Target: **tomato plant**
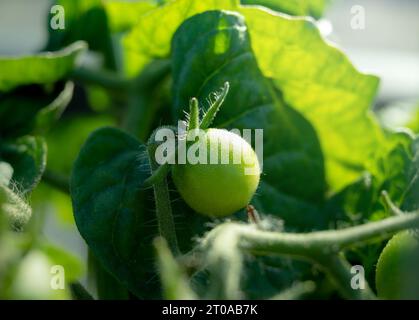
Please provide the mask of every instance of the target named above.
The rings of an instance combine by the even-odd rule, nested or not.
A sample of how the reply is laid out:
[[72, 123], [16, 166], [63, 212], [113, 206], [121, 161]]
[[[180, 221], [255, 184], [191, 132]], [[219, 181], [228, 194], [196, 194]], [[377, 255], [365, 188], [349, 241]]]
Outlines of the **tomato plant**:
[[[409, 118], [408, 127], [393, 131], [377, 119], [377, 111], [373, 106], [380, 79], [357, 69], [343, 51], [331, 44], [319, 30], [319, 22], [329, 1], [176, 0], [170, 1], [56, 0], [65, 12], [65, 29], [54, 29], [48, 23], [48, 40], [42, 52], [18, 56], [0, 56], [0, 298], [11, 299], [301, 299], [376, 299], [417, 298], [417, 243], [413, 230], [419, 227], [419, 147], [414, 117]], [[51, 275], [55, 286], [65, 285], [63, 291], [50, 291]], [[48, 18], [60, 19], [51, 12]], [[352, 272], [363, 269], [362, 276]]]

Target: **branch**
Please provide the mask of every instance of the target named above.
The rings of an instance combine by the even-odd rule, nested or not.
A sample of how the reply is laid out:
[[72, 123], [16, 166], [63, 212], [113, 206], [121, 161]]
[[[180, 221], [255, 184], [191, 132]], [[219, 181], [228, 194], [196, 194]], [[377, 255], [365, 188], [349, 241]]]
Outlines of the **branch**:
[[51, 186], [69, 195], [69, 191], [70, 179], [67, 177], [65, 175], [50, 171], [51, 170], [46, 170], [42, 176], [42, 180]]
[[119, 90], [124, 90], [128, 88], [131, 84], [131, 80], [122, 77], [114, 72], [101, 70], [96, 70], [84, 67], [79, 68], [74, 70], [70, 76], [74, 81], [79, 82], [98, 85], [108, 89]]
[[234, 228], [238, 228], [243, 235], [244, 247], [250, 250], [258, 252], [273, 252], [277, 251], [284, 254], [297, 255], [306, 255], [310, 252], [315, 255], [318, 253], [336, 253], [348, 247], [358, 245], [368, 241], [377, 240], [387, 238], [396, 233], [403, 230], [419, 226], [419, 213], [407, 213], [379, 221], [344, 229], [314, 232], [305, 234], [283, 233], [278, 233], [263, 231], [243, 225], [233, 224]]
[[[369, 241], [386, 238], [400, 231], [419, 226], [419, 213], [407, 213], [379, 221], [344, 229], [308, 233], [304, 234], [284, 233], [279, 233], [261, 230], [252, 225], [229, 222], [220, 225], [209, 232], [202, 242], [202, 247], [209, 257], [214, 253], [222, 256], [222, 252], [232, 247], [225, 244], [229, 243], [235, 245], [242, 250], [250, 252], [255, 255], [286, 255], [316, 263], [324, 270], [335, 284], [343, 296], [350, 299], [375, 299], [374, 295], [368, 286], [362, 290], [353, 290], [350, 285], [352, 276], [349, 263], [339, 254], [343, 249]], [[227, 277], [219, 280], [227, 281]]]
[[329, 277], [341, 294], [345, 298], [353, 300], [375, 300], [376, 297], [365, 280], [365, 288], [361, 289], [355, 289], [351, 287], [351, 281], [354, 275], [351, 272], [351, 266], [345, 258], [340, 255], [329, 255], [323, 258], [319, 256], [316, 261], [319, 265]]

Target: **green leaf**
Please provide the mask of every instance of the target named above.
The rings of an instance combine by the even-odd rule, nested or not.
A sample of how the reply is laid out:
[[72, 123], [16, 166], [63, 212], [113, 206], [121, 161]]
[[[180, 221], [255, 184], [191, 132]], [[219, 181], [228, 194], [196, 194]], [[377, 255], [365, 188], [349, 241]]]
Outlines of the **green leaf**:
[[89, 271], [94, 274], [96, 286], [97, 296], [99, 300], [129, 300], [129, 292], [126, 287], [121, 284], [114, 276], [104, 269], [104, 267], [91, 255], [89, 258]]
[[250, 41], [243, 18], [238, 14], [213, 11], [194, 16], [183, 23], [174, 36], [172, 47], [173, 61], [173, 75], [174, 115], [180, 119], [191, 96], [197, 96], [200, 101], [204, 101], [209, 94], [226, 82], [230, 83], [230, 92], [215, 120], [214, 127], [245, 129], [264, 129], [263, 177], [257, 195], [253, 201], [262, 212], [276, 214], [285, 219], [290, 226], [312, 228], [324, 225], [323, 217], [312, 204], [318, 204], [323, 201], [325, 192], [323, 158], [315, 132], [308, 122], [294, 110], [283, 104], [280, 93], [275, 91], [271, 83], [260, 71], [250, 45]]
[[0, 129], [0, 135], [6, 137], [16, 137], [31, 133], [45, 133], [55, 122], [60, 116], [70, 101], [72, 97], [74, 86], [72, 82], [57, 82], [53, 87], [41, 86], [36, 85], [20, 87], [5, 94], [0, 94], [0, 121], [3, 125]]
[[135, 26], [142, 18], [144, 14], [145, 14], [158, 7], [157, 1], [150, 0], [134, 1], [129, 2], [125, 1], [117, 0], [108, 0], [103, 3], [107, 16], [109, 20], [110, 30], [113, 32], [123, 32], [128, 30]]
[[406, 181], [407, 183], [404, 189], [401, 208], [406, 211], [415, 211], [419, 209], [419, 150], [417, 147], [417, 143], [419, 142], [419, 138], [416, 138], [412, 146], [412, 160], [406, 170], [405, 170], [407, 178]]
[[7, 141], [3, 144], [0, 144], [0, 159], [1, 159], [11, 164], [14, 170], [12, 178], [12, 183], [23, 195], [29, 192], [37, 185], [41, 178], [46, 166], [46, 155], [47, 151], [45, 142], [43, 138], [39, 137], [26, 136], [15, 140]]
[[132, 30], [125, 36], [123, 40], [125, 59], [126, 63], [125, 67], [126, 71], [129, 76], [135, 76], [148, 63], [154, 58], [160, 58], [167, 57], [170, 52], [170, 44], [172, 37], [176, 30], [185, 19], [199, 13], [209, 10], [222, 9], [227, 10], [236, 8], [238, 4], [238, 0], [208, 0], [204, 1], [186, 0], [178, 0], [176, 1], [171, 1], [143, 16]]
[[323, 14], [327, 6], [332, 0], [241, 0], [241, 3], [247, 5], [259, 5], [267, 7], [274, 10], [292, 15], [301, 16], [311, 16], [316, 18], [320, 18]]
[[[360, 179], [346, 187], [331, 197], [323, 209], [330, 217], [330, 221], [334, 221], [331, 227], [339, 229], [365, 223], [369, 221], [376, 221], [390, 216], [392, 213], [382, 200], [381, 196], [383, 191], [387, 192], [395, 205], [407, 211], [411, 211], [419, 209], [418, 194], [419, 186], [417, 180], [419, 165], [415, 153], [413, 139], [409, 134], [402, 132], [397, 133], [389, 133], [387, 139], [391, 146], [388, 152], [376, 160], [371, 173], [365, 173]], [[377, 259], [383, 247], [384, 241], [360, 248], [355, 248], [347, 252], [347, 256], [353, 264], [360, 264], [364, 266], [366, 278], [369, 282], [374, 281]]]
[[356, 225], [371, 221], [382, 219], [390, 215], [381, 199], [381, 195], [383, 191], [387, 192], [394, 203], [400, 207], [404, 206], [405, 198], [408, 191], [414, 182], [415, 170], [415, 165], [413, 156], [412, 145], [413, 141], [411, 136], [403, 132], [397, 133], [388, 133], [387, 140], [390, 146], [388, 152], [373, 160], [370, 166], [372, 172], [367, 172], [355, 182], [349, 185], [331, 197], [326, 205], [325, 210], [330, 212], [335, 222], [335, 226], [341, 227]]
[[319, 136], [325, 157], [327, 181], [332, 191], [336, 191], [359, 178], [362, 172], [368, 168], [369, 159], [374, 156], [374, 150], [378, 153], [387, 148], [382, 132], [370, 112], [369, 107], [377, 91], [378, 81], [376, 77], [363, 74], [356, 70], [349, 60], [341, 51], [325, 41], [312, 21], [304, 18], [291, 18], [255, 8], [243, 8], [239, 11], [245, 16], [252, 41], [252, 47], [262, 72], [266, 77], [274, 79], [275, 86], [280, 89], [286, 102], [304, 115], [313, 125]]
[[78, 282], [73, 282], [75, 283], [70, 284], [71, 295], [72, 295], [73, 300], [94, 300], [94, 299], [90, 293], [85, 289], [83, 285], [82, 285]]
[[63, 90], [60, 93], [49, 105], [42, 109], [40, 111], [35, 118], [36, 124], [35, 123], [36, 132], [40, 132], [45, 133], [61, 116], [67, 106], [70, 102], [73, 96], [74, 87], [73, 83], [69, 81], [65, 83]]
[[369, 107], [377, 91], [378, 78], [360, 73], [343, 53], [321, 37], [320, 33], [313, 21], [306, 18], [295, 18], [277, 14], [260, 8], [242, 7], [235, 1], [222, 4], [216, 1], [201, 2], [188, 0], [179, 0], [171, 2], [147, 14], [124, 39], [124, 46], [126, 50], [129, 72], [133, 75], [152, 59], [166, 57], [170, 54], [170, 41], [175, 30], [183, 20], [204, 10], [218, 9], [237, 10], [245, 16], [250, 35], [252, 48], [261, 71], [265, 77], [274, 79], [275, 86], [282, 92], [285, 102], [303, 114], [313, 125], [319, 136], [325, 157], [327, 183], [333, 193], [358, 179], [363, 171], [368, 169], [368, 159], [375, 156], [373, 150], [378, 154], [386, 150], [386, 143], [379, 127], [370, 112]]
[[8, 219], [11, 226], [13, 230], [20, 231], [24, 227], [31, 217], [32, 211], [29, 205], [15, 192], [8, 187], [0, 183], [0, 214], [5, 215]]
[[51, 84], [67, 76], [74, 68], [76, 58], [80, 52], [84, 50], [87, 46], [82, 42], [76, 42], [64, 49], [54, 52], [45, 52], [29, 56], [13, 57], [0, 57], [0, 70], [3, 70], [0, 74], [0, 91], [8, 91], [19, 86], [33, 84]]
[[71, 194], [76, 223], [81, 234], [102, 266], [115, 277], [127, 288], [140, 297], [152, 297], [157, 295], [158, 285], [149, 280], [155, 275], [151, 257], [152, 257], [151, 239], [157, 230], [155, 226], [150, 225], [149, 219], [153, 219], [152, 210], [149, 214], [144, 205], [146, 196], [139, 188], [150, 173], [144, 147], [139, 141], [119, 130], [111, 128], [103, 128], [92, 133], [82, 148], [74, 166], [71, 178]]
[[[116, 69], [116, 63], [113, 51], [112, 42], [107, 17], [103, 5], [102, 0], [56, 0], [55, 3], [63, 7], [65, 14], [65, 29], [53, 29], [48, 26], [49, 34], [49, 40], [47, 46], [48, 50], [57, 50], [76, 41], [81, 40], [87, 42], [90, 50], [102, 53], [105, 67], [109, 69]], [[50, 14], [47, 20], [48, 24], [53, 17], [53, 14]]]

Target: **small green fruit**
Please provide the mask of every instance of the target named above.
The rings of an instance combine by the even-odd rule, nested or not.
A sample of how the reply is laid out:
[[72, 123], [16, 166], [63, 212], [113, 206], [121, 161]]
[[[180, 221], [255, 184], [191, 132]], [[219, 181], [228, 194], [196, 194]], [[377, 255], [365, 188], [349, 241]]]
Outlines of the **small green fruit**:
[[419, 238], [413, 231], [405, 231], [394, 236], [388, 243], [382, 252], [377, 263], [376, 276], [376, 282], [378, 297], [382, 299], [394, 300], [405, 299], [419, 299], [419, 280], [418, 276], [419, 268]]
[[[207, 163], [188, 164], [178, 164], [173, 167], [173, 180], [179, 192], [187, 204], [197, 212], [207, 216], [216, 217], [223, 217], [232, 214], [247, 205], [253, 196], [258, 186], [260, 177], [260, 168], [257, 156], [249, 143], [238, 135], [226, 130], [216, 129], [209, 129], [205, 131], [205, 141], [207, 149]], [[210, 154], [215, 151], [216, 147], [218, 150], [217, 164], [210, 163]], [[222, 164], [222, 154], [228, 154], [228, 164]], [[255, 174], [246, 174], [245, 168], [253, 168]], [[234, 163], [233, 159], [241, 159]]]

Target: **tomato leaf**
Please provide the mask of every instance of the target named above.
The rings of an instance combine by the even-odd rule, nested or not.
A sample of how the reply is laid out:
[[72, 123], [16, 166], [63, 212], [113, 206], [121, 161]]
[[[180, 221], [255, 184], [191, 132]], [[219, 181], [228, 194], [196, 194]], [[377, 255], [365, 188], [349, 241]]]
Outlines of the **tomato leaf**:
[[176, 1], [171, 1], [141, 17], [135, 27], [124, 37], [123, 42], [126, 65], [126, 73], [130, 76], [135, 76], [148, 63], [154, 58], [163, 58], [168, 56], [170, 52], [170, 43], [173, 35], [177, 29], [185, 19], [199, 13], [209, 10], [222, 9], [226, 10], [233, 9], [238, 6], [238, 0], [208, 0], [204, 1], [186, 0], [178, 0]]
[[0, 70], [3, 70], [0, 74], [0, 91], [8, 91], [19, 86], [33, 84], [51, 84], [65, 77], [73, 70], [78, 54], [86, 48], [85, 42], [76, 42], [61, 50], [54, 52], [45, 52], [29, 56], [13, 57], [0, 57]]
[[128, 2], [115, 0], [108, 0], [103, 3], [109, 22], [111, 32], [123, 32], [128, 30], [135, 26], [143, 17], [143, 15], [147, 13], [156, 8], [158, 5], [157, 1], [149, 0], [132, 2]]
[[[47, 50], [57, 50], [74, 42], [81, 40], [87, 42], [90, 50], [95, 51], [103, 55], [104, 64], [107, 69], [115, 69], [116, 65], [107, 17], [101, 0], [56, 0], [55, 3], [63, 7], [65, 14], [65, 29], [58, 29], [48, 28], [49, 32], [49, 40], [47, 46]], [[49, 15], [48, 24], [53, 15], [53, 14]]]
[[382, 132], [369, 108], [377, 91], [378, 81], [376, 77], [360, 73], [340, 50], [325, 41], [312, 21], [305, 18], [292, 18], [255, 8], [244, 7], [239, 10], [245, 17], [250, 35], [252, 48], [262, 72], [266, 77], [274, 79], [274, 85], [283, 92], [284, 100], [307, 118], [317, 131], [325, 157], [326, 175], [331, 191], [336, 191], [358, 179], [364, 170], [368, 170], [368, 163], [370, 158], [387, 150], [387, 145]]
[[23, 86], [2, 95], [0, 93], [0, 121], [3, 125], [0, 129], [0, 135], [4, 137], [17, 137], [31, 133], [44, 133], [53, 125], [60, 116], [72, 98], [74, 86], [72, 82], [57, 82], [52, 88], [48, 88], [36, 85], [27, 86]]
[[187, 0], [178, 0], [166, 4], [145, 15], [125, 38], [124, 43], [128, 72], [133, 76], [154, 58], [165, 58], [171, 54], [170, 42], [174, 33], [183, 20], [205, 10], [223, 9], [237, 11], [244, 15], [250, 36], [252, 49], [262, 74], [273, 82], [283, 95], [285, 102], [303, 115], [314, 127], [318, 134], [325, 157], [326, 177], [330, 191], [335, 192], [358, 179], [364, 170], [368, 170], [368, 158], [387, 152], [387, 144], [383, 134], [370, 112], [369, 108], [377, 91], [378, 81], [376, 77], [364, 74], [358, 71], [341, 51], [323, 39], [317, 27], [311, 19], [290, 17], [257, 7], [241, 6], [236, 0], [222, 4], [215, 0], [202, 2]]
[[[285, 219], [292, 226], [302, 226], [311, 228], [324, 224], [322, 217], [311, 203], [321, 203], [325, 193], [323, 158], [315, 132], [308, 122], [298, 113], [283, 103], [280, 93], [275, 91], [270, 81], [263, 76], [259, 69], [251, 47], [247, 29], [242, 16], [232, 13], [213, 11], [194, 16], [183, 23], [174, 36], [172, 47], [173, 57], [173, 78], [174, 112], [175, 118], [180, 118], [188, 104], [188, 98], [196, 95], [201, 103], [216, 89], [226, 81], [230, 82], [230, 92], [217, 116], [213, 125], [217, 127], [244, 129], [264, 129], [264, 173], [255, 201], [262, 212], [275, 214]], [[305, 181], [311, 181], [310, 186]]]
[[323, 14], [327, 6], [332, 0], [241, 0], [241, 4], [252, 5], [260, 5], [274, 10], [292, 15], [299, 16], [311, 16], [315, 18], [320, 18]]
[[152, 236], [156, 233], [156, 228], [147, 224], [149, 217], [144, 206], [144, 193], [139, 189], [150, 173], [148, 167], [148, 158], [142, 153], [145, 149], [139, 141], [117, 129], [109, 128], [103, 128], [92, 133], [82, 148], [74, 166], [71, 178], [71, 193], [76, 223], [81, 234], [96, 257], [107, 271], [115, 277], [127, 288], [140, 297], [151, 297], [159, 287], [149, 279], [154, 275], [151, 244]]

